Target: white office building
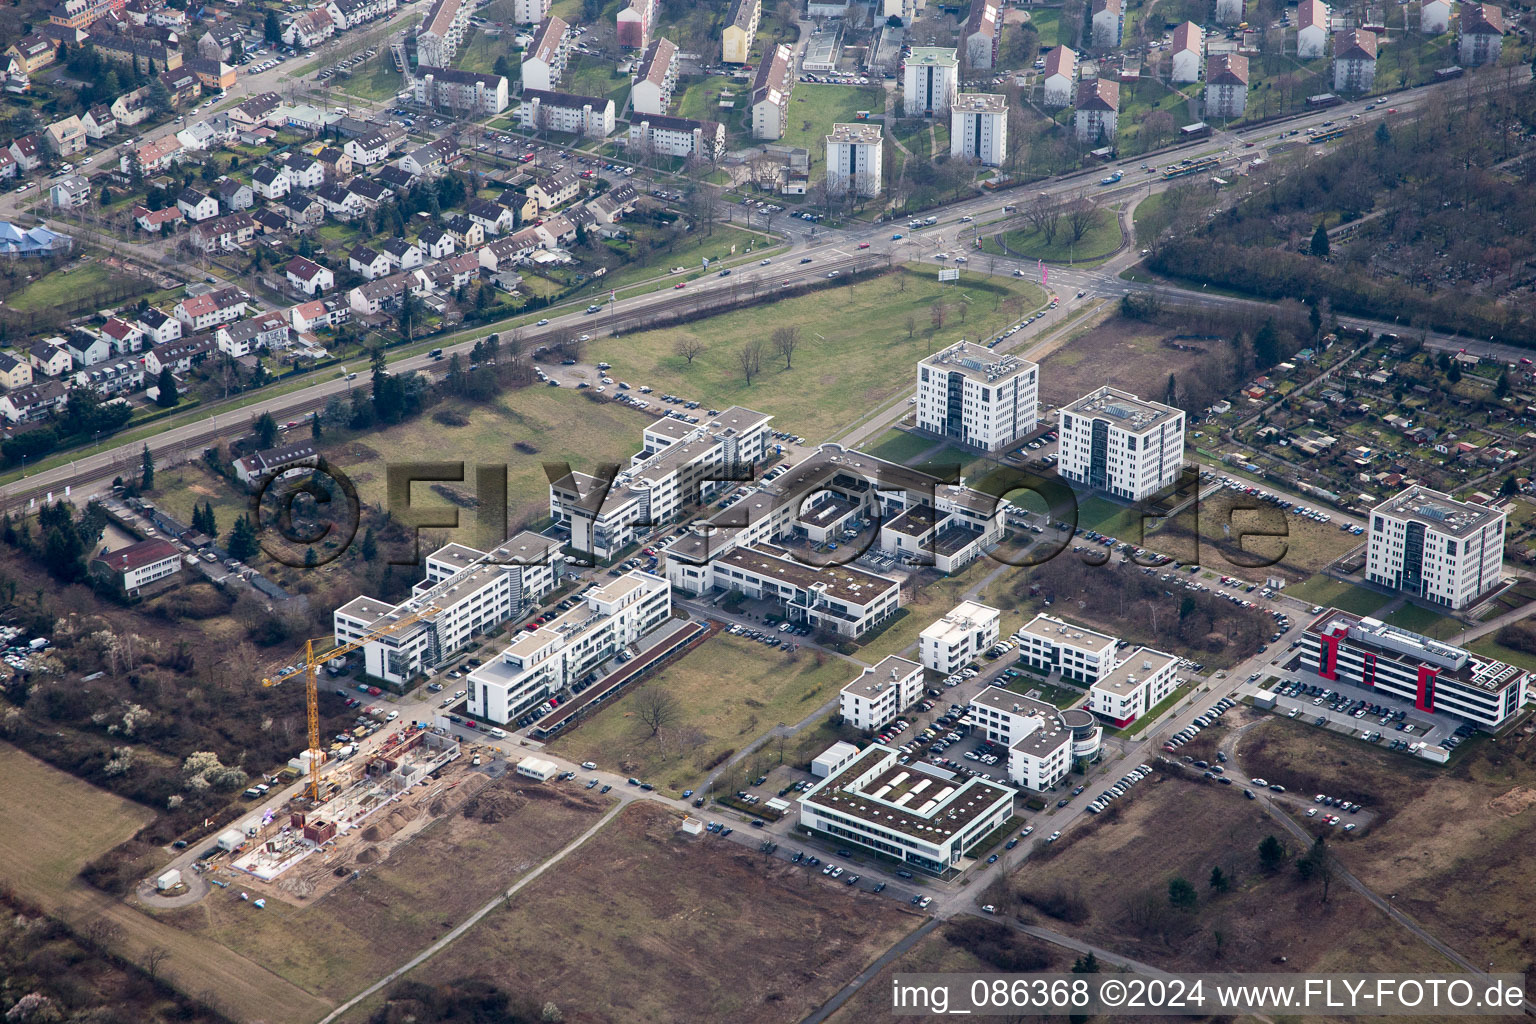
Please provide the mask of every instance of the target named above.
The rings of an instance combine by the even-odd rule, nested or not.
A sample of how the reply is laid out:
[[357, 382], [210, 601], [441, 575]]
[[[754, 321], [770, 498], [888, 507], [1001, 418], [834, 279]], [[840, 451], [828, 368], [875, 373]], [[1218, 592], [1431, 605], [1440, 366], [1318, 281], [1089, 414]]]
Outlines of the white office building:
[[1102, 387], [1060, 410], [1059, 476], [1130, 501], [1139, 501], [1172, 486], [1177, 480], [1183, 463], [1185, 417], [1183, 411], [1109, 387]]
[[846, 724], [858, 730], [876, 731], [887, 725], [904, 709], [917, 702], [923, 692], [923, 670], [921, 665], [896, 656], [888, 656], [872, 668], [865, 669], [860, 676], [842, 688], [839, 700], [839, 712]]
[[1507, 514], [1503, 509], [1456, 500], [1443, 493], [1414, 485], [1371, 510], [1368, 536], [1367, 577], [1373, 582], [1455, 610], [1467, 609], [1501, 582]]
[[1178, 657], [1148, 648], [1134, 648], [1114, 669], [1092, 684], [1089, 693], [1089, 709], [1112, 722], [1116, 728], [1123, 729], [1142, 716], [1173, 692], [1177, 684]]
[[427, 612], [415, 622], [368, 642], [363, 649], [366, 675], [400, 685], [441, 665], [476, 636], [522, 614], [557, 585], [564, 563], [558, 542], [528, 531], [517, 534], [490, 553], [450, 543], [427, 556], [426, 579], [416, 585], [411, 598], [396, 605], [362, 595], [333, 611], [335, 644], [352, 643], [414, 613]]
[[1037, 364], [1014, 355], [998, 354], [982, 346], [962, 341], [920, 361], [918, 366], [916, 427], [985, 451], [1001, 450], [1036, 427], [1038, 420], [1039, 369]]
[[1412, 702], [1421, 711], [1431, 714], [1447, 714], [1489, 730], [1500, 729], [1523, 710], [1529, 687], [1529, 674], [1518, 668], [1374, 619], [1330, 608], [1306, 628], [1301, 637], [1300, 667], [1326, 681], [1353, 685]]
[[800, 826], [827, 836], [840, 845], [851, 845], [895, 858], [908, 868], [946, 877], [959, 868], [969, 852], [1011, 818], [1015, 793], [1005, 786], [978, 778], [965, 779], [924, 761], [901, 766], [896, 749], [873, 743], [843, 767], [808, 790], [800, 800]]
[[580, 603], [536, 629], [517, 633], [515, 640], [484, 665], [471, 671], [467, 679], [469, 714], [500, 724], [513, 721], [578, 680], [670, 620], [670, 589], [664, 579], [642, 571], [632, 571], [583, 594]]
[[1018, 631], [1020, 664], [1038, 673], [1046, 675], [1058, 673], [1065, 679], [1089, 686], [1108, 676], [1117, 665], [1116, 652], [1118, 641], [1115, 637], [1045, 614], [1039, 614]]
[[1061, 782], [1077, 761], [1091, 761], [1099, 756], [1102, 740], [1102, 729], [1088, 713], [1080, 709], [1060, 710], [1049, 704], [995, 686], [986, 688], [970, 701], [969, 708], [977, 729], [992, 742], [1008, 749], [1008, 778], [1015, 785], [1039, 792], [1047, 790]]
[[948, 675], [963, 667], [997, 642], [999, 634], [1000, 613], [998, 609], [972, 601], [963, 601], [950, 612], [924, 629], [920, 635], [919, 648], [920, 660], [925, 668]]
[[999, 166], [1005, 161], [1007, 153], [1007, 109], [1005, 95], [964, 93], [959, 95], [951, 109], [951, 156], [977, 162], [989, 166]]
[[883, 182], [883, 146], [881, 125], [869, 122], [853, 123], [834, 123], [832, 133], [826, 136], [827, 188], [836, 193], [852, 192], [857, 195], [869, 197], [879, 195]]
[[904, 69], [903, 116], [910, 118], [926, 118], [947, 115], [958, 93], [958, 68], [957, 49], [951, 48], [918, 46], [913, 48], [906, 60]]

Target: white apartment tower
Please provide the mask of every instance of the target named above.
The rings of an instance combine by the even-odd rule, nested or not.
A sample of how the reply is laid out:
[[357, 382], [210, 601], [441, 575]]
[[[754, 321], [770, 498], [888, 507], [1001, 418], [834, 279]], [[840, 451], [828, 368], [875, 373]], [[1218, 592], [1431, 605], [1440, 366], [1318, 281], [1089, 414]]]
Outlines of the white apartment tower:
[[903, 116], [910, 118], [925, 118], [944, 115], [951, 107], [958, 93], [958, 61], [956, 48], [926, 47], [914, 47], [906, 61], [904, 73]]
[[514, 20], [519, 24], [539, 24], [548, 16], [550, 9], [550, 0], [514, 0]]
[[1007, 116], [1006, 99], [1003, 95], [966, 93], [959, 95], [951, 110], [951, 156], [977, 162], [989, 166], [999, 166], [1004, 162], [1007, 152]]
[[1371, 581], [1455, 610], [1466, 609], [1500, 582], [1507, 514], [1503, 509], [1456, 500], [1443, 493], [1416, 486], [1411, 487], [1373, 509], [1369, 526], [1367, 576]]
[[831, 134], [826, 137], [827, 189], [839, 193], [850, 191], [860, 196], [871, 197], [880, 194], [883, 181], [883, 143], [881, 125], [868, 122], [855, 123], [834, 123]]
[[1105, 386], [1060, 409], [1059, 476], [1129, 501], [1140, 501], [1176, 483], [1183, 463], [1185, 419], [1183, 411]]
[[919, 362], [916, 419], [919, 428], [986, 451], [1000, 450], [1034, 429], [1038, 419], [1038, 364], [1012, 355], [999, 355], [981, 346], [960, 342]]

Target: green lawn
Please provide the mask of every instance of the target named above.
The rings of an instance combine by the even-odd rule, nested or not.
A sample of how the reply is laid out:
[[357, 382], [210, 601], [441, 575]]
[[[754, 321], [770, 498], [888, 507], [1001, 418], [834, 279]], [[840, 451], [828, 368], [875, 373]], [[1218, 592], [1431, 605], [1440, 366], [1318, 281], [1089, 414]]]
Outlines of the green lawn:
[[505, 55], [513, 66], [512, 80], [516, 80], [517, 69], [520, 65], [520, 60], [513, 48], [511, 34], [495, 37], [477, 30], [471, 33], [468, 40], [461, 50], [456, 61], [456, 66], [462, 70], [486, 74], [492, 73], [497, 59]]
[[1116, 210], [1101, 207], [1095, 214], [1094, 221], [1082, 238], [1074, 243], [1064, 216], [1053, 240], [1048, 243], [1043, 233], [1032, 229], [1004, 233], [1001, 241], [1015, 253], [1026, 258], [1041, 259], [1053, 262], [1086, 262], [1103, 259], [1117, 250], [1123, 242], [1123, 238]]
[[937, 439], [900, 430], [892, 429], [874, 443], [863, 446], [861, 450], [878, 458], [904, 465], [914, 464], [921, 455], [945, 443]]
[[[1009, 319], [999, 308], [1010, 295], [1021, 296], [1026, 309], [1042, 299], [1038, 288], [1017, 280], [963, 280], [959, 285], [938, 283], [931, 275], [900, 270], [871, 281], [827, 289], [776, 303], [770, 310], [750, 309], [709, 317], [684, 326], [596, 340], [589, 346], [590, 357], [613, 363], [613, 376], [692, 398], [717, 409], [736, 403], [776, 415], [782, 426], [819, 443], [852, 417], [912, 388], [912, 365], [931, 351], [965, 336], [975, 338], [997, 330]], [[764, 350], [760, 374], [748, 386], [739, 365], [739, 353], [748, 342], [766, 345], [777, 326], [799, 327], [801, 340], [787, 371], [782, 358]], [[955, 314], [936, 333], [929, 313], [934, 301], [943, 301], [953, 309], [963, 300], [970, 302], [964, 325]], [[685, 337], [703, 342], [704, 352], [690, 364], [674, 353], [678, 342]], [[914, 324], [910, 339], [905, 323], [909, 316]]]
[[[728, 137], [738, 137], [747, 130], [745, 120], [750, 114], [750, 83], [736, 80], [729, 76], [711, 76], [691, 80], [684, 87], [674, 90], [673, 108], [678, 116], [702, 120], [716, 121], [726, 125]], [[728, 108], [720, 106], [723, 94], [729, 94], [734, 106]]]
[[1191, 682], [1179, 686], [1175, 690], [1122, 731], [1120, 735], [1128, 737], [1135, 736], [1153, 723], [1192, 691], [1195, 685]]
[[1103, 534], [1140, 544], [1138, 533], [1139, 514], [1135, 510], [1097, 495], [1079, 501], [1077, 532], [1096, 531]]
[[597, 760], [671, 790], [694, 787], [714, 765], [778, 724], [793, 725], [809, 716], [861, 671], [859, 666], [845, 659], [805, 649], [789, 654], [721, 633], [638, 687], [662, 689], [675, 697], [681, 709], [676, 721], [656, 736], [636, 717], [632, 695], [613, 702], [552, 744], [552, 749], [576, 760]]
[[361, 99], [376, 101], [391, 98], [404, 89], [404, 77], [394, 68], [390, 52], [385, 48], [374, 58], [355, 68], [350, 76], [343, 74], [331, 79], [338, 90]]
[[771, 238], [763, 233], [725, 225], [716, 225], [713, 235], [698, 229], [674, 242], [669, 250], [661, 241], [662, 236], [650, 232], [643, 226], [633, 225], [629, 229], [633, 235], [645, 239], [651, 247], [648, 257], [638, 262], [628, 261], [594, 281], [588, 292], [606, 297], [610, 291], [665, 274], [673, 267], [688, 267], [690, 272], [661, 282], [657, 288], [670, 288], [677, 281], [690, 280], [706, 272], [701, 261], [707, 256], [712, 264], [719, 260], [743, 255], [749, 251], [772, 252]]
[[1375, 591], [1319, 574], [1300, 584], [1287, 587], [1285, 593], [1297, 599], [1326, 607], [1336, 607], [1356, 614], [1371, 615], [1392, 599]]
[[1043, 49], [1059, 45], [1059, 31], [1060, 9], [1038, 9], [1030, 12], [1030, 23], [1037, 31], [1039, 38], [1039, 46]]
[[45, 274], [4, 300], [11, 308], [26, 312], [72, 305], [91, 293], [107, 289], [114, 277], [112, 271], [104, 265], [93, 261]]
[[870, 110], [873, 117], [881, 117], [884, 109], [884, 92], [879, 87], [858, 87], [816, 83], [798, 83], [793, 90], [785, 133], [779, 142], [784, 145], [808, 149], [813, 166], [824, 163], [825, 137], [835, 122], [854, 122], [858, 110]]
[[615, 104], [616, 112], [622, 111], [630, 85], [629, 77], [618, 72], [612, 62], [595, 55], [576, 54], [569, 64], [562, 82], [563, 89], [575, 95], [611, 98]]

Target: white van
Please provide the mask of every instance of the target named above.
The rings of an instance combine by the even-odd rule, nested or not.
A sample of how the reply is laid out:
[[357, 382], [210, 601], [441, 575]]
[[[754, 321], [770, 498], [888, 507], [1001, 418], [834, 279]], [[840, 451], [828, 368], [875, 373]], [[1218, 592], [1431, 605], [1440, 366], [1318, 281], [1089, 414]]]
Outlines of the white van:
[[505, 730], [497, 727], [490, 729], [490, 734], [494, 737], [500, 739], [507, 738], [508, 734]]

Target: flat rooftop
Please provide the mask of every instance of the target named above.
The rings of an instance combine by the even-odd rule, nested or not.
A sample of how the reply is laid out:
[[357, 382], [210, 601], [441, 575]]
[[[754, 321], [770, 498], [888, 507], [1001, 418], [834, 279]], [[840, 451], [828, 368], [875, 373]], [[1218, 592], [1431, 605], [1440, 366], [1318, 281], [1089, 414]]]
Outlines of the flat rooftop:
[[1092, 688], [1123, 694], [1127, 693], [1145, 681], [1148, 677], [1177, 664], [1179, 658], [1148, 648], [1136, 648], [1106, 676], [1093, 684]]
[[1033, 716], [1042, 720], [1042, 724], [1011, 745], [1010, 749], [1017, 749], [1036, 757], [1046, 757], [1071, 738], [1071, 730], [1064, 725], [1059, 709], [1052, 705], [993, 685], [985, 689], [972, 698], [971, 704], [984, 706], [1003, 713], [1024, 717]]
[[1062, 412], [1093, 418], [1108, 419], [1113, 426], [1135, 433], [1140, 433], [1166, 422], [1181, 414], [1179, 410], [1159, 403], [1143, 400], [1133, 394], [1107, 386], [1102, 387], [1063, 407]]
[[1101, 649], [1106, 646], [1113, 646], [1119, 642], [1115, 637], [1042, 613], [1025, 624], [1021, 631], [1028, 635], [1036, 636], [1054, 643], [1085, 649]]
[[883, 524], [883, 528], [910, 537], [922, 537], [932, 530], [936, 522], [937, 512], [930, 506], [919, 506], [910, 507], [890, 521]]
[[1028, 371], [1037, 369], [1037, 364], [1012, 354], [999, 354], [979, 344], [969, 343], [963, 340], [921, 361], [919, 365], [947, 373], [959, 372], [967, 378], [983, 384], [994, 385]]
[[1411, 487], [1378, 506], [1372, 511], [1395, 518], [1420, 523], [1437, 532], [1449, 536], [1464, 537], [1506, 517], [1504, 510], [1474, 503], [1458, 501], [1441, 492], [1416, 486]]
[[999, 94], [960, 93], [951, 107], [952, 111], [988, 113], [1006, 113], [1006, 97]]
[[836, 523], [858, 509], [858, 505], [848, 499], [832, 494], [826, 494], [816, 500], [813, 505], [797, 517], [797, 521], [809, 526], [825, 527]]
[[727, 565], [807, 591], [820, 587], [826, 597], [862, 606], [900, 585], [897, 580], [845, 565], [810, 566], [791, 558], [781, 549], [766, 544], [752, 547], [738, 547], [716, 558]]
[[857, 123], [833, 123], [831, 132], [827, 137], [828, 142], [860, 143], [873, 144], [881, 142], [882, 130], [879, 124], [867, 122]]
[[869, 698], [873, 698], [884, 690], [895, 685], [915, 671], [921, 672], [921, 666], [906, 659], [895, 656], [888, 656], [870, 670], [864, 671], [855, 679], [843, 687], [841, 692], [854, 694]]
[[1308, 625], [1305, 632], [1319, 637], [1332, 635], [1343, 629], [1353, 644], [1368, 648], [1378, 661], [1390, 661], [1415, 672], [1420, 664], [1428, 664], [1439, 668], [1438, 678], [1481, 690], [1489, 694], [1496, 694], [1519, 682], [1525, 670], [1491, 659], [1483, 658], [1466, 650], [1369, 617], [1361, 616], [1335, 608], [1329, 608]]
[[907, 57], [905, 63], [909, 66], [914, 65], [952, 67], [958, 66], [957, 49], [940, 47], [920, 47], [912, 47], [911, 55]]
[[[839, 814], [858, 818], [936, 846], [942, 845], [997, 805], [1000, 800], [1013, 800], [1013, 790], [975, 777], [960, 782], [952, 773], [918, 762], [903, 766], [896, 763], [896, 750], [874, 743], [836, 774], [812, 790], [803, 800]], [[875, 769], [884, 761], [889, 763], [863, 783], [837, 784], [840, 779], [856, 780]]]

